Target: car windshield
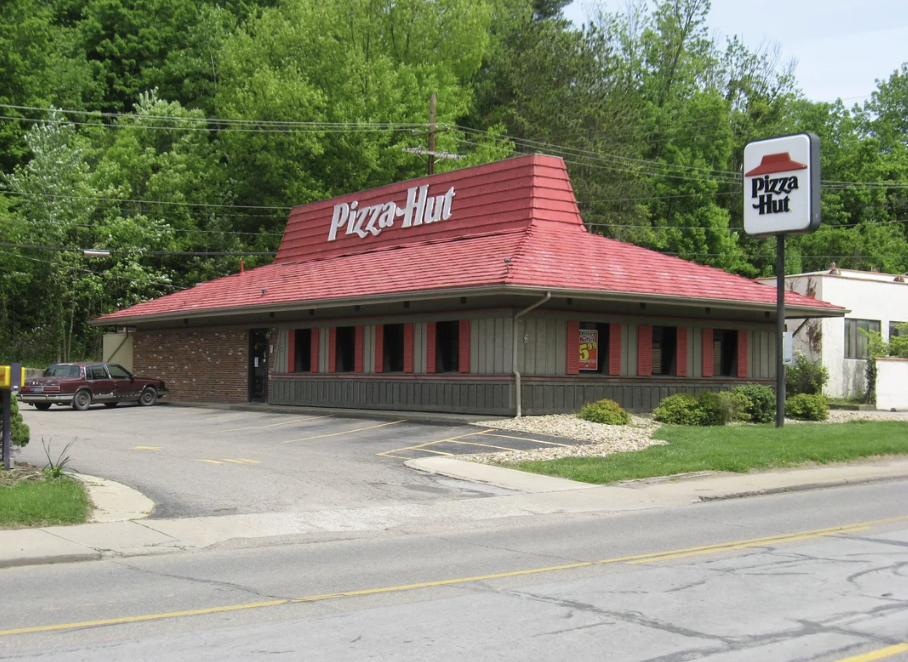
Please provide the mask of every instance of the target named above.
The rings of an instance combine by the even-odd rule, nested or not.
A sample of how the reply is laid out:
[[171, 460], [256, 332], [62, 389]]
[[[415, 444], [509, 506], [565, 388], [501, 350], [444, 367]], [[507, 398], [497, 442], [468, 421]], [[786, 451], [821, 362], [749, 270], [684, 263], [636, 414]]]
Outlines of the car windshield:
[[80, 375], [80, 370], [78, 366], [72, 365], [51, 365], [44, 371], [43, 376], [46, 377], [61, 377], [78, 378]]

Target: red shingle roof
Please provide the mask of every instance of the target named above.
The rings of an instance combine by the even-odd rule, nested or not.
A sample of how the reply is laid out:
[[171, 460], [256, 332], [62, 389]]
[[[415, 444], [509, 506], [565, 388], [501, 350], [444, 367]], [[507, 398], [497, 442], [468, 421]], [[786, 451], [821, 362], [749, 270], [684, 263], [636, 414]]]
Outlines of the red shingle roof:
[[[531, 156], [448, 173], [294, 209], [276, 263], [246, 272], [221, 278], [99, 318], [104, 321], [273, 305], [364, 298], [380, 295], [504, 286], [593, 291], [601, 293], [652, 295], [680, 300], [689, 299], [772, 305], [775, 301], [775, 289], [749, 279], [585, 232], [562, 161], [551, 157]], [[337, 241], [324, 245], [334, 205], [358, 200], [361, 208], [406, 195], [406, 189], [427, 183], [433, 186], [432, 196], [455, 185], [457, 204], [450, 220], [422, 226], [388, 228], [377, 236], [338, 235]], [[826, 309], [838, 309], [830, 304], [790, 292], [786, 294], [787, 305]]]

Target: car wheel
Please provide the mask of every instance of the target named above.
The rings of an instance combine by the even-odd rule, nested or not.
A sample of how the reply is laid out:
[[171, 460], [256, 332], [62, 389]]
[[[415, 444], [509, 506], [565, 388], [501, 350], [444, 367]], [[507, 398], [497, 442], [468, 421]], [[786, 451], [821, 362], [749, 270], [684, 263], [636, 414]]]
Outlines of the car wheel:
[[51, 407], [51, 403], [34, 403], [35, 408], [40, 411], [46, 411], [50, 409]]
[[115, 408], [120, 403], [116, 402], [106, 402], [108, 403], [104, 403], [104, 406], [108, 408]]
[[76, 393], [73, 399], [72, 408], [78, 411], [84, 411], [88, 409], [91, 404], [91, 394], [85, 390], [81, 390]]
[[141, 394], [139, 398], [139, 404], [142, 406], [151, 406], [155, 404], [157, 400], [158, 395], [155, 389], [151, 387], [147, 387]]

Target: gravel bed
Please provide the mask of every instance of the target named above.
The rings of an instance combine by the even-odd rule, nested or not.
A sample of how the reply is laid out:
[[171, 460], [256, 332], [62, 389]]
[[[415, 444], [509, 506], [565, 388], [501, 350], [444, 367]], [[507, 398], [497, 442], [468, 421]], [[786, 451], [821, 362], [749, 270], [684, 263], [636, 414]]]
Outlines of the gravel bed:
[[[615, 453], [643, 450], [653, 445], [666, 445], [666, 441], [651, 439], [652, 435], [661, 425], [649, 416], [631, 415], [631, 424], [624, 426], [606, 425], [584, 421], [571, 414], [536, 416], [472, 423], [477, 426], [536, 434], [585, 442], [580, 444], [563, 447], [556, 446], [530, 450], [518, 450], [470, 455], [465, 458], [482, 463], [504, 465], [537, 460], [552, 460], [567, 457], [600, 457]], [[908, 416], [904, 413], [870, 412], [833, 410], [826, 421], [820, 422], [826, 424], [847, 422], [856, 420], [908, 422]], [[786, 419], [786, 425], [808, 423], [803, 421]]]
[[471, 455], [468, 459], [489, 464], [510, 464], [533, 460], [549, 460], [567, 457], [580, 457], [603, 456], [613, 453], [641, 450], [654, 445], [665, 445], [664, 441], [651, 439], [651, 435], [661, 425], [649, 417], [632, 415], [631, 424], [624, 426], [599, 424], [582, 420], [571, 414], [526, 417], [473, 423], [474, 425], [512, 431], [517, 431], [581, 441], [586, 443], [561, 447], [555, 446], [531, 450], [519, 450]]

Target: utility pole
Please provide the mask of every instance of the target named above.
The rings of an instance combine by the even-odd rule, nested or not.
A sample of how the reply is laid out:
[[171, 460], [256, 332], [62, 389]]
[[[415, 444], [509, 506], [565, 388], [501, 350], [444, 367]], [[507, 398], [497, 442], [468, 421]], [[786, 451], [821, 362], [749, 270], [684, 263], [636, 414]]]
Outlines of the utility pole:
[[436, 120], [436, 94], [432, 92], [430, 99], [429, 121], [428, 148], [428, 175], [433, 175], [435, 172], [435, 142]]

